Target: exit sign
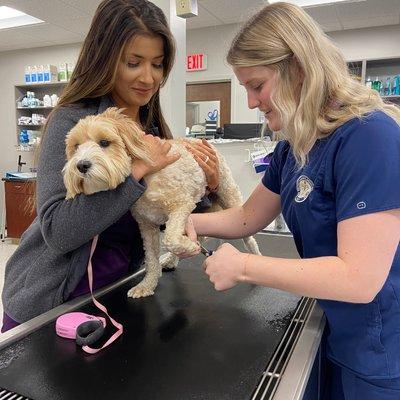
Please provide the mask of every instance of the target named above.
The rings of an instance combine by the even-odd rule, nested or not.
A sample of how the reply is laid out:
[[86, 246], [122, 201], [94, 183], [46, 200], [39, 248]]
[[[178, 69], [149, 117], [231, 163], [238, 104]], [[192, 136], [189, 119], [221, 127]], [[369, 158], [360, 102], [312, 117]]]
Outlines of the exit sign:
[[187, 56], [187, 71], [198, 71], [207, 69], [207, 57], [205, 54], [199, 53], [201, 54], [192, 54]]

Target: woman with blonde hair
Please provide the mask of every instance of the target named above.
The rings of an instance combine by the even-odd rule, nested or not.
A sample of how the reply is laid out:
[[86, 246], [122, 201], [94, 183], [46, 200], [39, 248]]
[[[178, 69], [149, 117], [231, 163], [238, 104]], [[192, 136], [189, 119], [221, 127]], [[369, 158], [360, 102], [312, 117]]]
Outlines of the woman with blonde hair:
[[281, 211], [294, 237], [301, 259], [284, 259], [241, 253], [229, 244], [224, 244], [205, 261], [205, 270], [217, 290], [226, 290], [241, 282], [264, 285], [316, 298], [327, 316], [327, 342], [323, 345], [329, 359], [327, 398], [352, 400], [359, 399], [400, 399], [400, 174], [400, 109], [394, 105], [385, 104], [376, 92], [366, 87], [350, 76], [345, 61], [337, 48], [301, 8], [287, 3], [277, 3], [265, 7], [245, 24], [232, 43], [227, 58], [240, 82], [246, 88], [249, 108], [258, 108], [264, 113], [270, 129], [281, 133], [283, 140], [278, 143], [271, 162], [262, 180], [242, 207], [209, 214], [193, 214], [187, 225], [187, 234], [194, 240], [200, 235], [228, 238], [237, 238], [254, 234], [270, 224]]
[[[20, 245], [7, 263], [2, 297], [4, 308], [2, 333], [68, 300], [89, 292], [87, 267], [92, 239], [99, 234], [98, 242], [92, 258], [93, 270], [93, 288], [97, 289], [116, 281], [138, 269], [144, 257], [143, 243], [137, 224], [130, 212], [131, 207], [146, 189], [144, 177], [174, 162], [179, 157], [169, 155], [170, 143], [159, 140], [173, 137], [164, 119], [160, 105], [160, 89], [166, 81], [173, 66], [175, 51], [175, 44], [165, 16], [160, 8], [148, 0], [103, 0], [97, 9], [87, 36], [84, 41], [72, 76], [61, 96], [58, 106], [49, 116], [42, 139], [38, 167], [37, 190], [37, 217], [22, 236]], [[142, 160], [132, 160], [132, 172], [125, 181], [114, 189], [89, 195], [82, 194], [65, 201], [66, 191], [61, 173], [66, 161], [65, 137], [81, 118], [101, 113], [109, 107], [119, 107], [147, 133], [143, 138], [149, 146], [154, 164], [150, 165]], [[193, 147], [199, 164], [204, 170], [210, 190], [218, 186], [218, 176], [214, 152], [209, 145], [200, 143]], [[99, 141], [99, 147], [108, 147], [108, 142]], [[210, 160], [207, 164], [203, 161], [207, 156]]]

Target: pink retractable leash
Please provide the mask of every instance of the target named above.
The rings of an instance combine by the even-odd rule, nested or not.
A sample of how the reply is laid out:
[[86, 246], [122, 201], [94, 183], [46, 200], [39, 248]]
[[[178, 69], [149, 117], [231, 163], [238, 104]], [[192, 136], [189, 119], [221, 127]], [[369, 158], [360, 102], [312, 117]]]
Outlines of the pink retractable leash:
[[90, 255], [87, 269], [88, 273], [89, 286], [92, 299], [93, 303], [95, 304], [97, 308], [104, 312], [108, 317], [112, 323], [117, 329], [117, 330], [107, 341], [102, 347], [98, 348], [92, 348], [86, 345], [82, 347], [84, 351], [91, 354], [95, 354], [115, 341], [118, 337], [122, 335], [123, 331], [123, 325], [114, 320], [108, 313], [107, 308], [103, 305], [94, 297], [93, 292], [93, 278], [92, 257], [98, 241], [98, 235], [96, 235], [92, 241]]

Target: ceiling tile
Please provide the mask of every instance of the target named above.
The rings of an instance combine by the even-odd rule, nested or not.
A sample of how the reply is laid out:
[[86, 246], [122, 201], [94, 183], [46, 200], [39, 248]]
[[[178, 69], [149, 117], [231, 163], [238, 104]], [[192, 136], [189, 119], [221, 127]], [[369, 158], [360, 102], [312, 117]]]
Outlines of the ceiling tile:
[[[4, 44], [0, 43], [0, 52], [18, 50], [23, 49], [27, 49], [26, 42], [22, 44], [16, 43], [8, 44]], [[42, 47], [53, 46], [56, 44], [53, 42], [48, 41], [44, 42], [42, 41], [38, 42], [33, 41], [29, 43], [29, 48], [37, 48]]]
[[261, 0], [246, 0], [245, 2], [242, 0], [232, 0], [228, 1], [224, 0], [220, 1], [210, 0], [201, 0], [199, 4], [200, 4], [205, 8], [212, 14], [223, 21], [223, 22], [228, 23], [246, 20], [256, 12], [263, 6], [265, 6], [265, 1]]
[[103, 0], [60, 0], [63, 2], [79, 10], [92, 17], [94, 14], [98, 6], [101, 2]]
[[69, 39], [73, 41], [77, 41], [81, 39], [80, 35], [70, 31], [57, 26], [45, 23], [47, 24], [34, 25], [20, 28], [22, 34], [41, 40], [49, 40], [50, 37], [52, 42], [56, 42], [59, 40], [64, 40]]
[[349, 21], [342, 21], [343, 27], [345, 29], [355, 29], [373, 27], [389, 25], [395, 25], [399, 23], [399, 15], [387, 15], [385, 16], [377, 16], [373, 18], [358, 19], [354, 19]]
[[330, 5], [326, 6], [316, 7], [306, 8], [305, 10], [312, 18], [321, 24], [324, 23], [340, 23], [335, 7], [333, 5]]
[[335, 5], [339, 18], [343, 21], [359, 20], [364, 19], [372, 19], [379, 16], [391, 14], [395, 14], [399, 15], [400, 9], [400, 0], [367, 0], [362, 2], [347, 3], [339, 4]]
[[91, 18], [86, 17], [70, 20], [61, 21], [57, 22], [57, 26], [58, 26], [79, 35], [85, 37], [88, 32], [90, 28], [91, 22]]
[[331, 22], [328, 21], [324, 22], [318, 22], [318, 24], [323, 31], [326, 32], [338, 31], [343, 30], [343, 26], [342, 25], [339, 21], [335, 22]]
[[67, 19], [74, 19], [82, 17], [82, 12], [71, 6], [59, 0], [5, 0], [5, 3], [17, 9], [42, 20], [46, 22], [55, 22]]
[[198, 15], [197, 17], [187, 18], [186, 23], [187, 29], [195, 29], [208, 26], [215, 26], [223, 24], [223, 22], [212, 14], [205, 8], [203, 7], [201, 3], [200, 2], [198, 11]]
[[305, 9], [305, 10], [310, 16], [325, 32], [341, 30], [343, 29], [342, 25], [337, 15], [336, 10], [333, 5], [323, 5], [325, 6], [313, 7], [309, 7]]
[[32, 38], [19, 32], [18, 32], [14, 29], [9, 29], [1, 33], [0, 38], [0, 44], [3, 45], [18, 44], [29, 43], [32, 39]]

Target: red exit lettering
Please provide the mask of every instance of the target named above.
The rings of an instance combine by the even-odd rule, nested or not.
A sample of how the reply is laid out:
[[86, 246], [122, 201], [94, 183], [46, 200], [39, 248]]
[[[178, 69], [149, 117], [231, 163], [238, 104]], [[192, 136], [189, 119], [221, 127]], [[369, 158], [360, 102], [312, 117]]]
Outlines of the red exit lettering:
[[203, 70], [207, 68], [206, 63], [206, 57], [205, 55], [200, 53], [201, 54], [196, 54], [188, 55], [187, 58], [187, 71], [194, 71]]

